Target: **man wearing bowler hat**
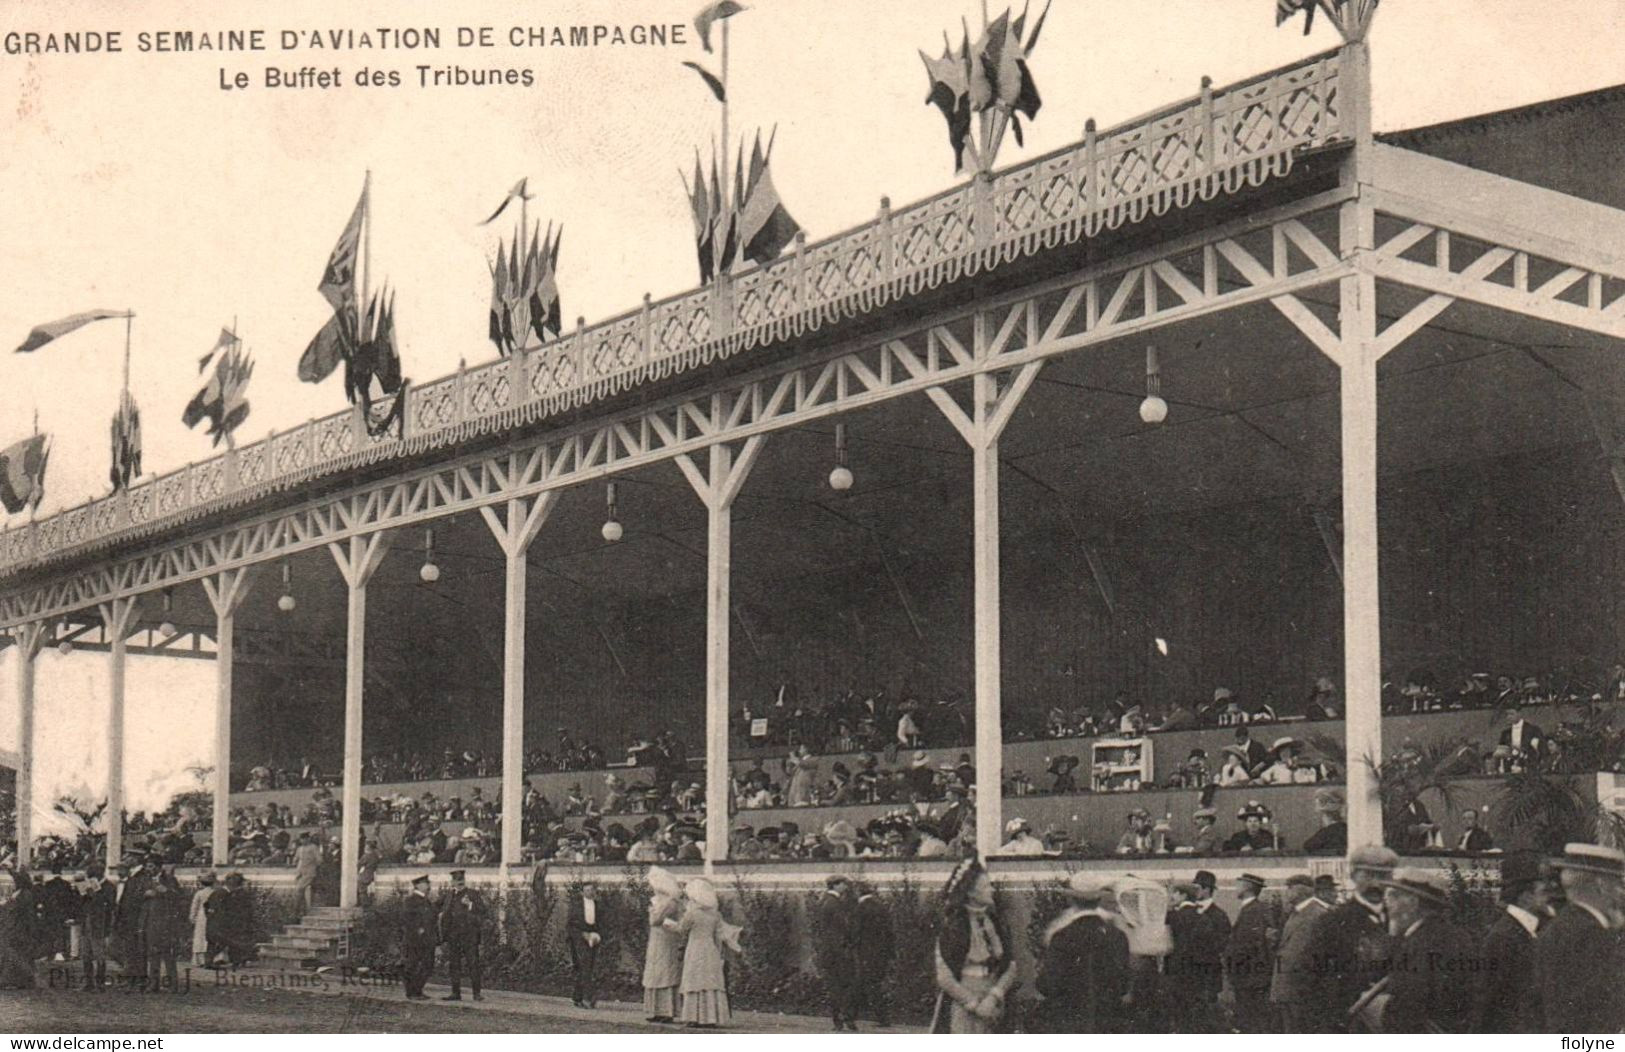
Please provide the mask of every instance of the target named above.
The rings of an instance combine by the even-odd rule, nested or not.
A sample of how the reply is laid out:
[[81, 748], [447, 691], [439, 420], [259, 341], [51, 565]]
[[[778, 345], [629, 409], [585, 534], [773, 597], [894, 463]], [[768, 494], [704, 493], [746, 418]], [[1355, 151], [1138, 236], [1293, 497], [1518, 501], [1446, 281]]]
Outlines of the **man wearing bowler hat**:
[[444, 998], [451, 1001], [461, 1001], [461, 981], [465, 969], [469, 974], [473, 1001], [482, 1001], [480, 953], [481, 926], [486, 913], [485, 902], [479, 892], [466, 886], [464, 869], [450, 872], [450, 885], [440, 900], [438, 923], [439, 939], [448, 946], [447, 960], [451, 981], [451, 993]]
[[1625, 923], [1620, 915], [1621, 896], [1625, 891], [1625, 853], [1593, 844], [1570, 843], [1553, 863], [1558, 869], [1561, 886], [1567, 902], [1536, 937], [1536, 963], [1547, 1033], [1619, 1033], [1625, 1026], [1625, 985], [1620, 981]]
[[428, 1000], [423, 988], [433, 970], [435, 947], [437, 943], [437, 918], [434, 906], [429, 900], [428, 895], [430, 881], [428, 875], [419, 875], [412, 880], [410, 893], [402, 905], [402, 941], [405, 995], [408, 1000]]
[[1504, 856], [1500, 868], [1502, 912], [1485, 935], [1481, 953], [1488, 969], [1476, 978], [1475, 1032], [1500, 1034], [1541, 1032], [1544, 1024], [1535, 972], [1535, 940], [1549, 898], [1540, 857], [1533, 851], [1518, 851]]
[[1270, 930], [1276, 926], [1273, 911], [1259, 897], [1265, 884], [1264, 878], [1245, 872], [1238, 880], [1238, 890], [1242, 904], [1226, 946], [1225, 963], [1233, 996], [1236, 1028], [1245, 1034], [1272, 1033], [1273, 1016], [1268, 999], [1274, 963], [1273, 941]]
[[1172, 933], [1173, 949], [1167, 960], [1166, 974], [1174, 989], [1174, 1009], [1181, 1033], [1209, 1033], [1217, 1031], [1217, 999], [1222, 987], [1224, 955], [1231, 928], [1228, 916], [1213, 900], [1217, 880], [1212, 872], [1204, 870], [1195, 874], [1186, 899], [1169, 912], [1167, 922]]
[[1450, 920], [1449, 882], [1442, 870], [1400, 867], [1382, 882], [1390, 932], [1395, 938], [1393, 963], [1383, 987], [1370, 1002], [1370, 1011], [1382, 1033], [1464, 1033], [1469, 1031], [1472, 1015], [1472, 986], [1479, 974], [1472, 938]]

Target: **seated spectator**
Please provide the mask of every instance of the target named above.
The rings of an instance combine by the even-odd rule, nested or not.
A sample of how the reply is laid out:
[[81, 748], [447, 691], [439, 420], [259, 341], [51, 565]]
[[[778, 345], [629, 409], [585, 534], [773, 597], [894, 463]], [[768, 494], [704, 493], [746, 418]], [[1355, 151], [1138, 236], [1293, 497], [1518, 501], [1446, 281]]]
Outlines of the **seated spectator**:
[[1246, 753], [1244, 749], [1238, 746], [1224, 746], [1223, 753], [1224, 758], [1216, 783], [1223, 787], [1246, 785], [1252, 781], [1248, 770]]
[[910, 765], [903, 775], [914, 800], [930, 800], [936, 796], [936, 772], [932, 769], [929, 756], [924, 750], [917, 750], [913, 755]]
[[1214, 854], [1219, 850], [1219, 846], [1216, 825], [1217, 810], [1210, 806], [1203, 806], [1193, 813], [1194, 831], [1190, 847], [1192, 853], [1201, 855]]
[[1305, 841], [1302, 848], [1305, 853], [1326, 854], [1343, 854], [1347, 848], [1347, 826], [1344, 816], [1345, 801], [1342, 793], [1330, 787], [1323, 787], [1315, 792], [1315, 806], [1321, 827]]
[[1264, 785], [1314, 784], [1320, 780], [1320, 771], [1314, 764], [1302, 761], [1299, 757], [1300, 747], [1298, 741], [1291, 737], [1283, 737], [1276, 740], [1270, 750], [1272, 761], [1260, 774], [1257, 780]]
[[1076, 792], [1078, 788], [1074, 773], [1081, 761], [1077, 755], [1060, 755], [1052, 758], [1046, 758], [1047, 772], [1053, 776], [1052, 792], [1059, 794]]
[[1332, 720], [1340, 717], [1341, 709], [1335, 683], [1328, 677], [1323, 676], [1317, 678], [1306, 705], [1306, 717], [1311, 720]]
[[1153, 827], [1149, 812], [1142, 808], [1133, 808], [1126, 818], [1127, 827], [1117, 843], [1116, 854], [1122, 855], [1150, 853], [1153, 849]]
[[1006, 823], [1006, 842], [997, 849], [996, 854], [1008, 857], [1032, 857], [1044, 855], [1045, 851], [1044, 843], [1033, 834], [1030, 825], [1025, 819], [1017, 817]]
[[1224, 851], [1247, 852], [1278, 849], [1278, 845], [1274, 831], [1268, 824], [1272, 816], [1269, 809], [1253, 799], [1237, 812], [1237, 818], [1243, 822], [1243, 827], [1224, 842]]
[[1493, 836], [1478, 824], [1479, 816], [1478, 812], [1470, 807], [1462, 811], [1461, 818], [1463, 829], [1455, 845], [1456, 850], [1466, 852], [1487, 852], [1495, 848]]

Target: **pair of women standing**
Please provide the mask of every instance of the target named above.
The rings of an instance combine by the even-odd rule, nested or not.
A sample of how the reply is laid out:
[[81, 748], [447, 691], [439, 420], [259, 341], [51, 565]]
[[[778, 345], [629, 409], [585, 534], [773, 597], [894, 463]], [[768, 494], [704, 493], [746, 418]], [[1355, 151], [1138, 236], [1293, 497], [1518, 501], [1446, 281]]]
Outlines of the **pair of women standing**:
[[649, 934], [644, 975], [645, 1007], [651, 1021], [664, 1022], [680, 1021], [694, 1027], [713, 1028], [727, 1024], [731, 1020], [721, 946], [732, 945], [737, 951], [739, 928], [723, 919], [714, 887], [706, 879], [693, 879], [680, 888], [674, 876], [658, 866], [648, 872], [653, 895], [649, 909]]

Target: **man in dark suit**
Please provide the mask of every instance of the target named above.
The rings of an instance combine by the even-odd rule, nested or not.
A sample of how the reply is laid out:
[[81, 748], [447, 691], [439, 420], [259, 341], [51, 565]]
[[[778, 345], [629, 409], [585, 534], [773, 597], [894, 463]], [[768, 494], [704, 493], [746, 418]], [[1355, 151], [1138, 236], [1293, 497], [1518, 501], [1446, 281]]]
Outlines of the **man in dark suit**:
[[1508, 724], [1500, 734], [1499, 744], [1511, 750], [1512, 757], [1507, 766], [1527, 767], [1537, 763], [1547, 750], [1548, 744], [1545, 733], [1539, 726], [1525, 719], [1523, 712], [1514, 708], [1510, 713]]
[[1566, 903], [1536, 937], [1536, 966], [1547, 1033], [1618, 1033], [1625, 1028], [1625, 986], [1619, 981], [1625, 956], [1625, 921], [1618, 912], [1625, 881], [1625, 853], [1596, 845], [1571, 843], [1553, 864], [1557, 866]]
[[90, 992], [99, 992], [106, 984], [109, 947], [117, 922], [120, 880], [123, 875], [121, 866], [109, 872], [93, 865], [87, 875], [95, 884], [82, 898], [84, 932], [82, 953], [84, 962], [85, 989]]
[[1044, 999], [1033, 1014], [1034, 1029], [1052, 1033], [1111, 1033], [1121, 1031], [1127, 1021], [1124, 1000], [1130, 985], [1130, 955], [1127, 940], [1104, 905], [1110, 894], [1110, 883], [1085, 872], [1074, 874], [1063, 891], [1073, 903], [1049, 926], [1043, 938], [1036, 985]]
[[65, 960], [69, 949], [67, 922], [80, 914], [80, 897], [71, 884], [63, 877], [61, 863], [53, 863], [50, 867], [51, 877], [44, 882], [40, 890], [39, 910], [42, 918], [42, 931], [41, 950], [60, 960]]
[[1461, 811], [1462, 831], [1456, 838], [1455, 850], [1467, 852], [1483, 852], [1491, 850], [1494, 846], [1494, 840], [1487, 830], [1478, 825], [1478, 811], [1469, 808]]
[[428, 1000], [423, 988], [433, 970], [435, 947], [437, 943], [438, 918], [433, 903], [428, 899], [429, 876], [421, 875], [412, 880], [410, 893], [403, 902], [402, 919], [402, 941], [405, 995], [408, 1000]]
[[887, 987], [895, 954], [895, 938], [890, 910], [868, 883], [858, 883], [854, 888], [856, 893], [854, 958], [856, 967], [855, 994], [849, 1019], [853, 1023], [860, 1012], [871, 1011], [877, 1026], [890, 1027], [890, 1007]]
[[1323, 971], [1314, 959], [1317, 926], [1325, 919], [1329, 907], [1316, 893], [1315, 881], [1307, 874], [1294, 874], [1287, 879], [1286, 888], [1289, 909], [1281, 926], [1270, 992], [1270, 1003], [1276, 1007], [1284, 1032], [1298, 1034], [1324, 1032], [1327, 1024], [1323, 1007], [1324, 997], [1320, 989]]
[[146, 936], [144, 920], [144, 907], [147, 894], [156, 885], [157, 864], [143, 855], [137, 855], [128, 869], [130, 876], [119, 883], [116, 900], [115, 937], [119, 959], [125, 974], [145, 976], [146, 972]]
[[1488, 967], [1476, 977], [1475, 1032], [1489, 1034], [1534, 1033], [1543, 1031], [1543, 1020], [1535, 971], [1535, 938], [1549, 898], [1538, 854], [1524, 851], [1508, 854], [1500, 864], [1502, 914], [1491, 924], [1483, 942], [1482, 955]]
[[1371, 1002], [1370, 1011], [1382, 1033], [1403, 1034], [1438, 1033], [1467, 1033], [1471, 1028], [1473, 1005], [1471, 982], [1476, 973], [1477, 955], [1471, 936], [1450, 921], [1449, 883], [1443, 871], [1398, 867], [1384, 883], [1384, 904], [1391, 932], [1396, 936], [1393, 964], [1383, 990]]
[[842, 874], [833, 874], [826, 878], [826, 886], [814, 909], [814, 953], [816, 968], [829, 997], [834, 1031], [856, 1030], [854, 1001], [856, 972], [855, 943], [859, 937], [855, 924], [855, 897], [852, 892], [849, 878]]
[[1191, 896], [1168, 913], [1168, 922], [1172, 935], [1173, 949], [1168, 958], [1166, 976], [1172, 988], [1177, 1030], [1183, 1033], [1209, 1033], [1217, 1031], [1217, 999], [1223, 984], [1224, 954], [1232, 930], [1228, 916], [1212, 899], [1217, 886], [1214, 874], [1206, 870], [1195, 873]]
[[1246, 724], [1242, 724], [1235, 731], [1234, 746], [1241, 751], [1244, 757], [1243, 763], [1250, 777], [1255, 778], [1270, 764], [1270, 752], [1263, 743], [1251, 738], [1249, 729]]
[[589, 879], [581, 885], [580, 894], [572, 899], [567, 925], [567, 933], [574, 977], [572, 1001], [578, 1008], [595, 1008], [597, 996], [596, 966], [601, 937], [598, 926], [600, 920], [594, 885]]
[[486, 912], [486, 905], [479, 892], [466, 886], [464, 870], [455, 870], [450, 873], [450, 886], [441, 899], [438, 912], [438, 937], [448, 948], [447, 958], [451, 981], [451, 993], [444, 998], [453, 1001], [461, 1000], [461, 979], [465, 970], [469, 973], [473, 1001], [482, 1001], [480, 951], [481, 928]]
[[1348, 899], [1332, 908], [1315, 929], [1310, 958], [1321, 973], [1325, 1023], [1330, 1030], [1340, 1032], [1353, 1024], [1349, 1012], [1362, 995], [1387, 974], [1392, 945], [1383, 911], [1382, 882], [1390, 876], [1399, 859], [1393, 851], [1379, 846], [1357, 847], [1350, 857], [1350, 875], [1355, 891]]
[[1272, 1031], [1272, 1014], [1268, 1000], [1274, 959], [1271, 930], [1277, 927], [1273, 911], [1258, 898], [1265, 884], [1264, 878], [1248, 873], [1238, 879], [1238, 889], [1242, 904], [1226, 946], [1225, 963], [1234, 1002], [1236, 1027], [1243, 1033], [1267, 1033]]

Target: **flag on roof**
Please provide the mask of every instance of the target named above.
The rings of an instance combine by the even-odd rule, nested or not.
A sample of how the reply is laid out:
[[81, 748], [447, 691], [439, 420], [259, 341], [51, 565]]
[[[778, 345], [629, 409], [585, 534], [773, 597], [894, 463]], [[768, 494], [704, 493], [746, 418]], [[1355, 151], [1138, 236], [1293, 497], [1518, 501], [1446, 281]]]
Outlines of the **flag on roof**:
[[690, 61], [683, 61], [683, 65], [693, 70], [700, 76], [719, 102], [726, 102], [726, 90], [721, 80], [697, 63]]
[[0, 503], [9, 514], [16, 514], [27, 508], [37, 508], [43, 497], [43, 485], [49, 454], [49, 440], [47, 435], [35, 434], [0, 451]]
[[950, 145], [955, 154], [955, 172], [963, 170], [963, 158], [971, 127], [971, 109], [968, 88], [969, 42], [963, 42], [958, 54], [954, 53], [944, 33], [944, 52], [941, 58], [932, 59], [922, 51], [920, 56], [926, 68], [930, 82], [930, 90], [926, 102], [937, 106], [947, 122]]
[[772, 181], [770, 165], [773, 137], [764, 153], [758, 131], [752, 151], [749, 181], [745, 188], [738, 214], [738, 240], [743, 258], [759, 264], [767, 263], [776, 258], [802, 229], [785, 208]]
[[743, 11], [745, 7], [734, 0], [719, 0], [702, 9], [695, 17], [694, 25], [699, 36], [704, 50], [709, 54], [712, 50], [710, 39], [710, 31], [713, 24]]
[[90, 323], [111, 318], [126, 318], [130, 316], [129, 311], [98, 309], [75, 314], [50, 322], [35, 326], [21, 344], [15, 349], [15, 353], [29, 353]]
[[1308, 35], [1312, 28], [1316, 10], [1317, 0], [1276, 0], [1276, 27], [1280, 26], [1289, 20], [1300, 11], [1305, 13], [1304, 35]]
[[710, 282], [712, 259], [710, 241], [712, 229], [712, 214], [710, 208], [710, 197], [697, 150], [696, 152], [692, 182], [685, 178], [684, 184], [689, 200], [702, 284]]
[[538, 222], [530, 232], [529, 244], [525, 242], [525, 232], [516, 228], [511, 244], [500, 244], [496, 262], [488, 264], [492, 277], [492, 295], [487, 334], [503, 356], [528, 347], [533, 332], [538, 343], [545, 343], [549, 332], [556, 337], [563, 331], [557, 275], [557, 265], [562, 229], [549, 224], [544, 235]]
[[139, 408], [127, 390], [121, 393], [120, 405], [111, 422], [111, 461], [109, 478], [115, 492], [128, 489], [130, 482], [142, 474], [142, 444]]
[[317, 383], [327, 378], [347, 356], [354, 340], [355, 322], [353, 309], [348, 306], [333, 313], [302, 354], [298, 366], [298, 379], [308, 383]]
[[224, 348], [229, 348], [236, 344], [237, 338], [234, 332], [227, 328], [223, 327], [216, 343], [207, 354], [199, 358], [198, 372], [202, 373], [214, 359], [216, 354]]
[[395, 339], [394, 294], [385, 289], [372, 297], [367, 308], [354, 352], [345, 361], [345, 388], [350, 403], [370, 410], [374, 397], [394, 395], [402, 388], [401, 362]]
[[555, 232], [550, 225], [548, 238], [544, 240], [538, 258], [539, 276], [530, 299], [530, 319], [532, 328], [539, 342], [546, 342], [546, 333], [550, 331], [555, 338], [562, 333], [562, 311], [557, 280], [557, 264], [562, 231], [562, 224]]
[[367, 204], [368, 190], [365, 186], [353, 212], [331, 253], [317, 288], [336, 311], [355, 300], [356, 265], [360, 244], [361, 230]]
[[249, 403], [246, 397], [246, 389], [253, 370], [253, 361], [235, 340], [219, 359], [211, 378], [189, 403], [183, 412], [182, 421], [187, 428], [194, 428], [201, 420], [208, 419], [210, 423], [207, 433], [217, 447], [222, 440], [228, 440], [232, 433], [249, 415]]
[[479, 225], [488, 225], [501, 215], [511, 202], [515, 200], [528, 200], [532, 197], [527, 192], [528, 177], [519, 180], [492, 214]]

